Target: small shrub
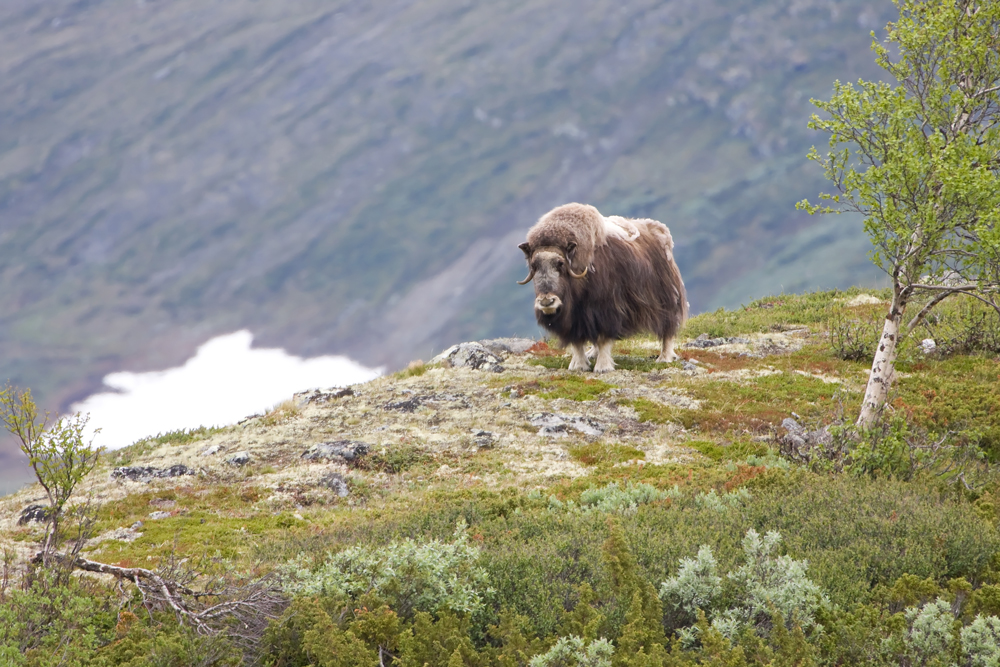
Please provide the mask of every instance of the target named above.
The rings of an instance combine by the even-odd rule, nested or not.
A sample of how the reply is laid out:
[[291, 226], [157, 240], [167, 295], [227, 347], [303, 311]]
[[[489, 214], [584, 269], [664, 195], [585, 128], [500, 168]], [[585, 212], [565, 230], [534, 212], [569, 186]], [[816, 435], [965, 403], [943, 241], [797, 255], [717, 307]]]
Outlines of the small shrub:
[[591, 509], [604, 512], [617, 512], [634, 511], [640, 505], [656, 502], [669, 497], [670, 493], [658, 490], [647, 484], [629, 482], [625, 487], [619, 487], [616, 482], [611, 482], [606, 487], [588, 489], [581, 494], [580, 499], [581, 506], [585, 509]]
[[995, 616], [977, 616], [971, 624], [960, 631], [961, 651], [964, 664], [970, 667], [991, 667], [1000, 664], [1000, 620]]
[[699, 493], [694, 499], [696, 506], [713, 510], [720, 512], [733, 508], [737, 508], [743, 506], [752, 498], [752, 494], [745, 488], [738, 488], [733, 491], [719, 495], [713, 488], [707, 493]]
[[[727, 575], [730, 605], [727, 609], [713, 608], [712, 601], [720, 597], [720, 578], [716, 571], [716, 563], [710, 547], [702, 545], [695, 559], [682, 559], [678, 575], [662, 583], [660, 594], [674, 609], [684, 611], [688, 620], [701, 609], [712, 618], [712, 627], [730, 640], [736, 639], [744, 628], [754, 629], [761, 637], [769, 634], [776, 614], [782, 618], [790, 631], [795, 626], [808, 628], [814, 625], [816, 612], [826, 599], [819, 586], [806, 577], [807, 563], [784, 556], [775, 556], [773, 552], [781, 540], [780, 534], [773, 531], [762, 537], [751, 528], [743, 538], [744, 564]], [[695, 637], [693, 628], [682, 633], [688, 643]]]
[[736, 586], [736, 604], [721, 615], [722, 623], [717, 626], [724, 635], [723, 624], [733, 629], [748, 624], [760, 629], [769, 627], [773, 612], [777, 611], [790, 623], [797, 623], [804, 627], [812, 627], [816, 610], [826, 599], [820, 588], [806, 577], [808, 562], [795, 560], [787, 556], [775, 556], [773, 552], [781, 540], [780, 534], [773, 530], [762, 537], [751, 528], [743, 539], [744, 564], [727, 576]]
[[384, 449], [375, 451], [360, 459], [357, 465], [360, 469], [396, 474], [403, 472], [432, 459], [425, 451], [418, 446], [407, 443], [389, 444]]
[[484, 594], [489, 591], [487, 572], [478, 565], [480, 549], [469, 543], [464, 521], [455, 530], [453, 542], [447, 543], [436, 540], [421, 544], [409, 539], [382, 546], [355, 546], [328, 556], [327, 561], [314, 571], [299, 566], [290, 568], [287, 589], [296, 595], [328, 595], [353, 603], [366, 594], [376, 594], [402, 617], [410, 617], [417, 611], [435, 612], [442, 608], [461, 613], [474, 613], [482, 607]]
[[277, 405], [260, 418], [260, 424], [268, 427], [277, 425], [295, 417], [301, 413], [301, 409], [295, 401], [290, 399], [283, 402]]
[[983, 352], [994, 354], [1000, 353], [1000, 319], [995, 311], [985, 304], [971, 297], [960, 296], [946, 302], [921, 323], [927, 337], [935, 341], [937, 354], [951, 355]]
[[568, 451], [571, 457], [583, 464], [588, 466], [599, 465], [613, 465], [629, 461], [645, 459], [645, 453], [637, 448], [616, 443], [596, 442], [569, 447]]
[[114, 605], [109, 596], [102, 596], [100, 589], [87, 589], [87, 583], [70, 577], [58, 569], [41, 568], [27, 574], [20, 587], [7, 591], [0, 600], [0, 664], [11, 667], [79, 664], [100, 644], [107, 642], [115, 621]]
[[905, 655], [911, 665], [946, 665], [950, 662], [946, 657], [954, 651], [955, 640], [954, 633], [955, 618], [951, 611], [951, 606], [946, 600], [940, 598], [921, 607], [912, 607], [906, 610], [905, 617], [909, 627], [904, 639]]
[[575, 636], [570, 636], [559, 639], [554, 646], [545, 653], [534, 657], [529, 663], [529, 667], [610, 667], [615, 648], [607, 639], [601, 638], [586, 644], [582, 638]]
[[854, 317], [845, 315], [842, 311], [838, 311], [828, 322], [828, 327], [831, 347], [834, 355], [841, 359], [851, 361], [870, 361], [874, 356], [881, 334], [884, 318], [875, 312], [869, 312], [867, 317]]
[[685, 616], [688, 623], [696, 622], [698, 610], [709, 610], [722, 592], [722, 579], [717, 573], [717, 562], [710, 547], [702, 544], [695, 558], [681, 558], [678, 575], [662, 583], [659, 595], [667, 603]]
[[421, 376], [434, 366], [425, 363], [420, 360], [410, 362], [406, 368], [395, 373], [393, 377], [397, 379], [402, 379]]

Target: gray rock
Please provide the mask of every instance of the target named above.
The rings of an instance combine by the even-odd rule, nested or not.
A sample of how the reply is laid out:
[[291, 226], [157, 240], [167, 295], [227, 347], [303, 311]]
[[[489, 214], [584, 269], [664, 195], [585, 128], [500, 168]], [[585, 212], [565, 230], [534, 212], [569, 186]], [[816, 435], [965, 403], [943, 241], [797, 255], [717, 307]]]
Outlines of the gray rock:
[[473, 439], [476, 445], [481, 449], [491, 449], [495, 446], [497, 439], [495, 434], [489, 431], [472, 429]]
[[296, 394], [293, 397], [296, 401], [304, 403], [324, 403], [343, 398], [356, 395], [354, 389], [350, 387], [322, 390], [316, 389], [309, 391]]
[[148, 515], [150, 520], [158, 520], [170, 517], [172, 513], [163, 511], [155, 511]]
[[739, 337], [729, 337], [709, 338], [708, 335], [703, 333], [693, 340], [686, 343], [683, 347], [694, 348], [698, 348], [702, 349], [724, 345], [735, 344], [746, 344], [750, 343], [750, 339]]
[[531, 417], [528, 422], [539, 428], [538, 435], [549, 437], [564, 437], [571, 431], [575, 431], [584, 435], [597, 436], [603, 434], [604, 429], [599, 422], [586, 417], [547, 413], [540, 413]]
[[513, 354], [518, 355], [525, 353], [538, 342], [532, 339], [522, 338], [497, 338], [478, 341], [480, 345], [499, 357]]
[[389, 402], [382, 406], [385, 410], [401, 411], [402, 412], [412, 413], [422, 405], [425, 397], [421, 396], [416, 396], [402, 401], [394, 402]]
[[494, 372], [500, 372], [504, 370], [501, 357], [479, 343], [473, 342], [468, 342], [452, 346], [433, 359], [431, 363], [440, 363], [452, 367], [461, 367]]
[[337, 496], [342, 497], [348, 496], [350, 492], [348, 484], [342, 475], [334, 471], [323, 476], [320, 480], [320, 484], [334, 492]]
[[142, 533], [138, 532], [133, 528], [119, 528], [109, 532], [102, 536], [108, 539], [116, 540], [126, 542], [131, 542], [142, 536]]
[[342, 440], [332, 442], [320, 443], [311, 447], [302, 454], [302, 458], [313, 460], [325, 459], [330, 460], [342, 460], [350, 463], [358, 460], [369, 453], [371, 446], [361, 441]]
[[925, 354], [930, 354], [934, 352], [937, 348], [936, 341], [930, 338], [921, 340], [920, 347], [921, 351]]
[[244, 466], [251, 462], [252, 457], [249, 451], [244, 450], [236, 453], [226, 458], [225, 463], [236, 466]]
[[19, 525], [25, 525], [32, 522], [43, 522], [47, 521], [50, 512], [48, 507], [36, 504], [32, 504], [24, 508], [21, 513], [17, 523]]
[[212, 445], [203, 449], [200, 453], [201, 456], [211, 456], [225, 450], [224, 446], [216, 444], [217, 445]]
[[149, 482], [153, 479], [162, 478], [170, 478], [188, 475], [195, 475], [195, 471], [182, 464], [176, 464], [167, 468], [143, 467], [119, 467], [114, 469], [111, 473], [111, 479]]

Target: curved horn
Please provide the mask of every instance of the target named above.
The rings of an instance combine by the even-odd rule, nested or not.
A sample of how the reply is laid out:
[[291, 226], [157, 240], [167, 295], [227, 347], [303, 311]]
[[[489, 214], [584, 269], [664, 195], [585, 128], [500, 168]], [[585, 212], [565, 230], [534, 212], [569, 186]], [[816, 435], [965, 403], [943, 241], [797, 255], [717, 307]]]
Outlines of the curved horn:
[[522, 281], [517, 281], [517, 284], [524, 285], [531, 281], [533, 278], [535, 271], [533, 267], [531, 267], [528, 276]]
[[573, 271], [571, 264], [567, 263], [567, 270], [570, 275], [574, 278], [580, 279], [586, 277], [588, 271], [588, 267], [585, 267], [582, 273], [578, 274]]

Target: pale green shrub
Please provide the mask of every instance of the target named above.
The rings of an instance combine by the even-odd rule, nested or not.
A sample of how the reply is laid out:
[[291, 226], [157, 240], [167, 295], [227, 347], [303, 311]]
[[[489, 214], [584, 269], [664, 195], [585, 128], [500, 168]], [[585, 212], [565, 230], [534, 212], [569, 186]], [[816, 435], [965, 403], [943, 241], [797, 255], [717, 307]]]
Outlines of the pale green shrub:
[[977, 615], [973, 621], [956, 634], [957, 621], [950, 604], [946, 599], [938, 598], [921, 606], [908, 607], [905, 611], [907, 629], [903, 637], [903, 657], [909, 665], [927, 667], [938, 666], [959, 667], [952, 660], [955, 654], [956, 640], [960, 643], [961, 667], [995, 667], [1000, 664], [1000, 619], [994, 616]]
[[926, 665], [945, 664], [942, 658], [952, 651], [954, 638], [953, 633], [955, 618], [952, 613], [950, 604], [941, 597], [920, 607], [910, 607], [904, 612], [909, 628], [904, 638], [908, 662], [913, 665]]
[[487, 572], [478, 565], [481, 550], [469, 543], [463, 520], [458, 524], [452, 542], [447, 543], [436, 540], [420, 544], [411, 539], [393, 542], [384, 546], [356, 546], [328, 556], [326, 562], [313, 571], [297, 563], [286, 570], [289, 577], [286, 583], [287, 591], [297, 595], [328, 595], [353, 601], [366, 594], [373, 593], [384, 599], [394, 611], [406, 618], [416, 611], [435, 612], [443, 608], [460, 613], [474, 613], [482, 607], [484, 594], [489, 592]]
[[[813, 626], [816, 610], [827, 601], [820, 587], [806, 577], [807, 562], [772, 554], [782, 538], [775, 530], [762, 537], [751, 528], [743, 539], [744, 564], [726, 576], [732, 592], [733, 605], [724, 610], [715, 608], [714, 603], [722, 594], [722, 579], [717, 573], [717, 565], [710, 547], [702, 545], [695, 559], [681, 559], [678, 575], [662, 584], [660, 592], [661, 599], [692, 616], [701, 608], [712, 621], [712, 626], [727, 638], [734, 639], [744, 627], [749, 625], [760, 631], [768, 630], [775, 611], [780, 613], [789, 625], [796, 623], [805, 628]], [[679, 631], [683, 643], [690, 646], [697, 634], [695, 627]]]
[[774, 611], [780, 612], [787, 622], [796, 622], [803, 627], [813, 626], [815, 612], [826, 599], [820, 587], [806, 577], [808, 562], [795, 560], [788, 556], [774, 556], [773, 552], [782, 539], [778, 531], [771, 531], [762, 537], [754, 530], [750, 528], [743, 539], [744, 564], [727, 577], [736, 585], [736, 604], [719, 616], [719, 623], [712, 622], [723, 634], [732, 637], [732, 630], [750, 624], [760, 628], [768, 627]]
[[752, 496], [750, 492], [742, 487], [734, 491], [720, 495], [713, 489], [706, 493], [699, 493], [695, 498], [695, 504], [700, 508], [706, 508], [721, 512], [733, 508], [740, 507], [750, 500]]
[[1000, 664], [1000, 619], [994, 616], [985, 616], [977, 615], [972, 623], [961, 630], [960, 635], [962, 650], [963, 664], [972, 667], [995, 667]]
[[597, 639], [585, 645], [584, 640], [577, 636], [570, 636], [559, 639], [555, 645], [545, 653], [532, 658], [529, 663], [530, 667], [610, 667], [614, 649], [613, 645], [607, 640], [603, 638]]
[[625, 487], [619, 487], [617, 483], [611, 482], [605, 487], [588, 489], [581, 494], [580, 503], [586, 509], [607, 512], [633, 511], [640, 505], [656, 502], [668, 497], [668, 492], [659, 491], [650, 485], [643, 483], [637, 484], [630, 482]]
[[669, 603], [676, 609], [683, 610], [693, 622], [699, 609], [709, 609], [714, 601], [722, 593], [722, 579], [717, 573], [717, 563], [710, 547], [702, 544], [695, 559], [681, 558], [678, 575], [662, 583], [659, 595], [661, 599]]

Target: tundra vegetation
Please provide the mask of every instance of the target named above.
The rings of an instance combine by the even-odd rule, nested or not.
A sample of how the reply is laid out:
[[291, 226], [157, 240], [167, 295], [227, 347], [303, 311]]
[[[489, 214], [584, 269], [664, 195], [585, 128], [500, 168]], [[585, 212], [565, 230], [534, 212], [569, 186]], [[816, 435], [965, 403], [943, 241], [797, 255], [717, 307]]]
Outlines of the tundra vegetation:
[[[891, 293], [851, 291], [767, 297], [734, 311], [721, 310], [692, 317], [679, 341], [680, 362], [657, 364], [658, 341], [649, 336], [622, 340], [613, 351], [619, 369], [597, 378], [566, 369], [570, 354], [543, 343], [504, 360], [501, 373], [423, 364], [420, 374], [402, 373], [344, 391], [308, 392], [276, 410], [231, 427], [159, 435], [98, 457], [94, 469], [75, 484], [47, 563], [35, 558], [49, 533], [44, 522], [17, 523], [23, 509], [46, 494], [38, 485], [0, 500], [0, 662], [6, 665], [483, 665], [988, 665], [1000, 654], [1000, 419], [997, 317], [990, 307], [966, 295], [948, 299], [920, 324], [921, 336], [940, 343], [929, 353], [912, 339], [901, 342], [893, 393], [879, 427], [856, 432], [852, 419], [863, 399], [868, 366], [844, 341], [878, 324]], [[184, 464], [188, 473], [157, 478], [150, 472]], [[314, 458], [321, 443], [340, 448], [327, 459]], [[238, 466], [225, 460], [245, 449], [250, 461]], [[125, 465], [147, 478], [111, 476]]]

